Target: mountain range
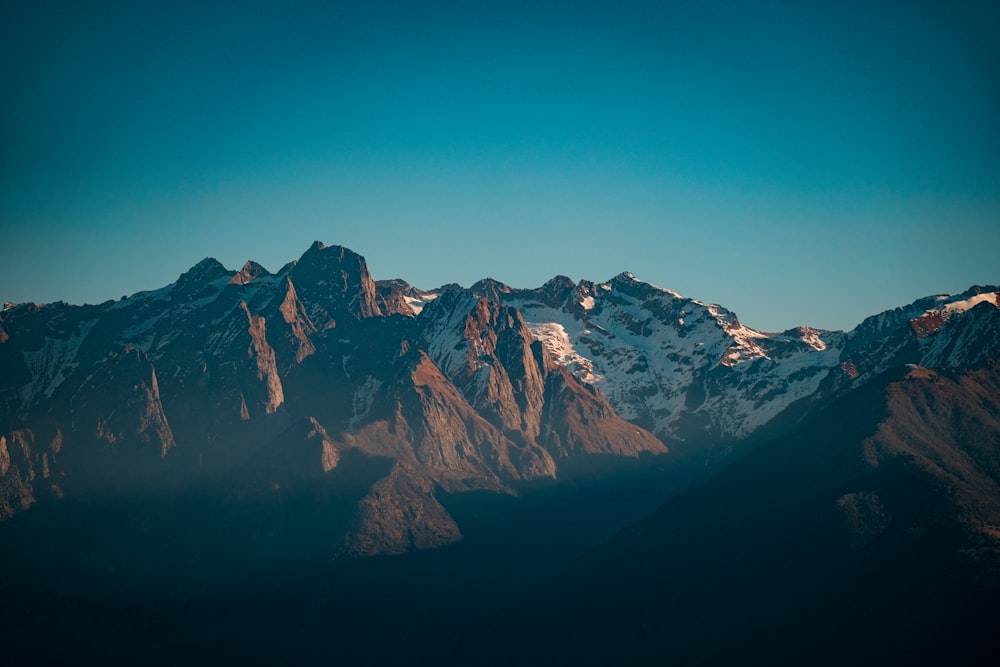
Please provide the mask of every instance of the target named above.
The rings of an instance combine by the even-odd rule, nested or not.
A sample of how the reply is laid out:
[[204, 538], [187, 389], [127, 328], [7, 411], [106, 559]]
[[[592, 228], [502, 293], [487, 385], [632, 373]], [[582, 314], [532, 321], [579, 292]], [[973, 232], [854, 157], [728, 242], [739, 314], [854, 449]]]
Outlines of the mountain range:
[[[432, 563], [399, 586], [396, 595], [422, 577], [440, 587], [465, 570], [487, 598], [478, 606], [459, 590], [449, 594], [447, 616], [464, 629], [440, 636], [400, 632], [397, 650], [468, 650], [506, 635], [552, 659], [584, 645], [593, 659], [626, 655], [637, 661], [731, 664], [755, 632], [769, 637], [776, 618], [803, 638], [774, 653], [756, 647], [744, 655], [796, 662], [830, 636], [789, 613], [805, 604], [820, 624], [874, 587], [877, 600], [851, 624], [856, 638], [830, 660], [856, 660], [878, 614], [890, 614], [902, 571], [921, 578], [905, 618], [939, 618], [935, 595], [977, 620], [945, 643], [913, 643], [913, 655], [947, 654], [954, 641], [973, 647], [997, 616], [977, 611], [996, 601], [1000, 500], [1000, 287], [976, 286], [960, 294], [930, 296], [868, 318], [850, 332], [797, 328], [777, 333], [755, 332], [729, 311], [641, 281], [627, 271], [601, 283], [558, 276], [536, 289], [515, 289], [492, 279], [422, 291], [401, 279], [374, 281], [363, 258], [346, 248], [318, 243], [274, 274], [250, 260], [237, 272], [206, 258], [165, 287], [97, 305], [5, 304], [0, 319], [0, 535], [4, 542], [0, 586], [28, 607], [67, 609], [97, 593], [180, 603], [247, 589], [250, 581], [294, 581], [305, 572], [327, 599], [333, 590], [358, 606], [404, 562]], [[501, 601], [534, 609], [527, 617], [554, 630], [545, 640], [494, 617], [489, 631], [461, 625]], [[721, 587], [746, 598], [768, 594], [773, 600], [761, 606], [706, 604]], [[705, 652], [695, 648], [706, 627], [726, 627], [726, 639]], [[303, 592], [313, 620], [343, 614]], [[361, 626], [354, 615], [338, 642], [357, 642]], [[775, 568], [776, 549], [808, 565]], [[686, 640], [664, 644], [662, 628], [682, 628]], [[594, 613], [611, 605], [619, 611], [612, 621]], [[489, 584], [490, 567], [508, 572]], [[760, 588], [763, 575], [781, 592]], [[517, 657], [499, 650], [496, 663]], [[665, 598], [700, 602], [664, 605]]]

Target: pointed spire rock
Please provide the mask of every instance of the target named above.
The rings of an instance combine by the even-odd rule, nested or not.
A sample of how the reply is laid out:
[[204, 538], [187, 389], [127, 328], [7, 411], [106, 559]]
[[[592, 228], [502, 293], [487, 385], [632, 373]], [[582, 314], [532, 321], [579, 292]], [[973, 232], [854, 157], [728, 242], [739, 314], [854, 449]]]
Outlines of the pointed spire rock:
[[230, 279], [229, 283], [243, 285], [251, 282], [259, 277], [271, 275], [262, 265], [251, 260], [247, 260], [242, 269], [238, 272]]
[[383, 315], [376, 301], [376, 288], [364, 258], [343, 246], [325, 246], [317, 240], [302, 256], [291, 270], [289, 276], [295, 284], [299, 299], [304, 305], [311, 320], [320, 328], [329, 328], [337, 326], [338, 320], [346, 318], [363, 319]]
[[294, 362], [298, 363], [315, 352], [316, 348], [309, 337], [316, 332], [316, 328], [299, 300], [293, 283], [289, 277], [285, 279], [286, 289], [285, 297], [278, 309], [290, 329], [297, 344], [297, 349]]

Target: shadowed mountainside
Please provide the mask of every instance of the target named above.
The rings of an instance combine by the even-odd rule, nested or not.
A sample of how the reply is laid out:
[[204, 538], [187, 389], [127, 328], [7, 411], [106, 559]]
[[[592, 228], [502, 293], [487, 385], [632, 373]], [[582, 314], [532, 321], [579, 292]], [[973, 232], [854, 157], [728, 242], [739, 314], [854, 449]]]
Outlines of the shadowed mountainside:
[[[961, 295], [929, 297], [870, 318], [850, 332], [755, 332], [720, 306], [704, 304], [622, 274], [603, 284], [557, 277], [536, 290], [515, 290], [491, 280], [421, 292], [400, 280], [375, 283], [359, 254], [318, 243], [274, 275], [252, 261], [236, 272], [206, 258], [165, 288], [94, 306], [6, 304], [0, 317], [0, 584], [6, 603], [0, 622], [18, 641], [7, 656], [27, 663], [85, 656], [132, 663], [137, 655], [166, 664], [247, 660], [383, 662], [420, 657], [456, 664], [663, 662], [685, 664], [973, 661], [996, 629], [1000, 532], [1000, 304], [996, 287], [974, 287]], [[45, 643], [56, 632], [66, 643]]]
[[887, 371], [836, 403], [790, 435], [764, 445], [693, 492], [676, 499], [564, 571], [544, 592], [521, 607], [531, 623], [547, 623], [546, 636], [514, 632], [513, 644], [552, 660], [571, 652], [597, 664], [610, 660], [648, 664], [885, 664], [890, 662], [992, 664], [992, 646], [1000, 625], [1000, 544], [997, 527], [1000, 510], [1000, 369], [996, 363], [974, 370], [935, 370], [907, 366]]

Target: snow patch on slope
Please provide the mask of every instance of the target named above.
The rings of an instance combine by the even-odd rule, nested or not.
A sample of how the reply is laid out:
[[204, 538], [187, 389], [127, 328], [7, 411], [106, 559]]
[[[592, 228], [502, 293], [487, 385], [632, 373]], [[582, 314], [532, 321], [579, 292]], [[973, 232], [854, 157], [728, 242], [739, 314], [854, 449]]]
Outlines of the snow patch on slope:
[[428, 303], [438, 297], [439, 295], [435, 293], [426, 293], [420, 298], [404, 294], [403, 296], [404, 300], [414, 312], [415, 314], [419, 314]]
[[954, 301], [947, 303], [941, 311], [942, 317], [946, 320], [954, 315], [963, 313], [967, 311], [981, 303], [986, 302], [996, 306], [1000, 307], [1000, 294], [993, 292], [975, 295], [970, 298], [959, 301]]
[[605, 284], [595, 284], [586, 298], [556, 309], [523, 294], [503, 300], [520, 309], [533, 335], [544, 344], [554, 359], [582, 380], [602, 389], [619, 415], [649, 428], [662, 438], [697, 438], [690, 424], [701, 423], [706, 435], [742, 438], [767, 423], [794, 401], [811, 395], [838, 362], [844, 335], [804, 328], [779, 335], [764, 334], [741, 324], [733, 313], [719, 306], [685, 298], [672, 291], [644, 283], [623, 272]]
[[22, 406], [27, 407], [40, 397], [49, 398], [78, 365], [75, 360], [81, 346], [99, 320], [95, 319], [80, 323], [77, 328], [69, 338], [65, 339], [46, 338], [42, 347], [38, 350], [22, 352], [22, 357], [31, 374], [32, 380], [21, 388]]
[[[480, 358], [482, 353], [481, 344], [478, 340], [469, 341], [463, 336], [467, 319], [476, 306], [477, 298], [467, 293], [451, 301], [439, 302], [435, 308], [435, 316], [426, 332], [428, 342], [427, 351], [428, 355], [445, 375], [450, 378], [461, 377], [467, 369], [474, 372], [479, 370], [486, 364]], [[438, 305], [444, 306], [446, 304], [452, 308], [442, 317]]]
[[[596, 384], [605, 378], [594, 373], [594, 366], [592, 361], [580, 355], [576, 350], [564, 325], [557, 322], [529, 322], [528, 326], [534, 338], [542, 342], [555, 362], [565, 367], [586, 383]], [[590, 333], [585, 331], [579, 333]]]

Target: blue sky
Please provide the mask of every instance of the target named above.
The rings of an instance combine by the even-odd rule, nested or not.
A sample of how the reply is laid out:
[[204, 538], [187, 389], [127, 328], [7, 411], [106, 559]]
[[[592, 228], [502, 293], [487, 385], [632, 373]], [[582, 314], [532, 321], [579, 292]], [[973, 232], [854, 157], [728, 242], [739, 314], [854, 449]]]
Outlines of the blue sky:
[[1000, 281], [1000, 11], [995, 3], [591, 2], [204, 2], [41, 2], [0, 4], [0, 300], [91, 303], [162, 286], [207, 255], [235, 269], [250, 257], [273, 271], [302, 254], [313, 240], [345, 245], [365, 255], [376, 278], [401, 277], [423, 288], [491, 276], [517, 287], [535, 287], [557, 273], [600, 281], [628, 269], [641, 279], [732, 309], [750, 326], [770, 331], [802, 324], [849, 329], [867, 315], [931, 294]]

